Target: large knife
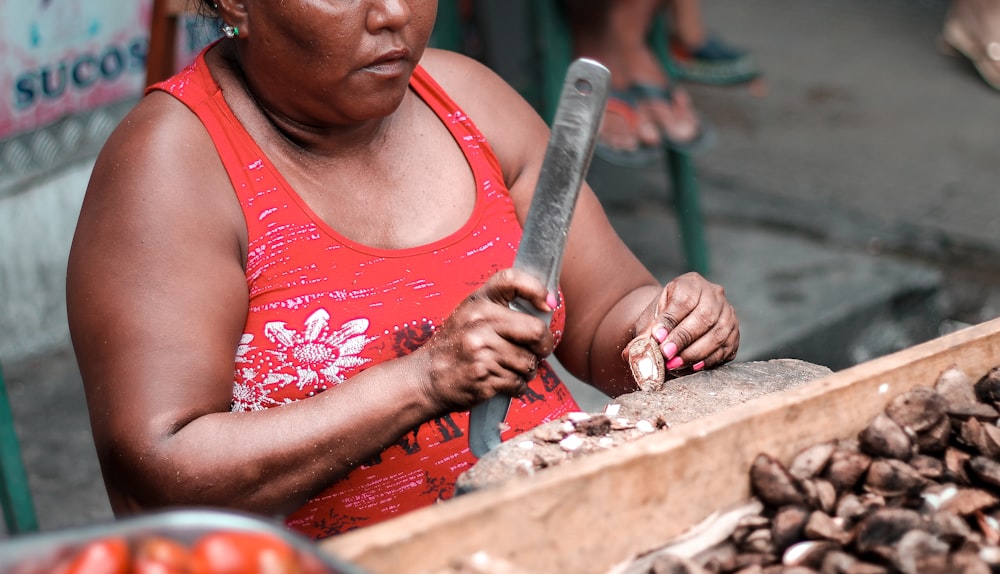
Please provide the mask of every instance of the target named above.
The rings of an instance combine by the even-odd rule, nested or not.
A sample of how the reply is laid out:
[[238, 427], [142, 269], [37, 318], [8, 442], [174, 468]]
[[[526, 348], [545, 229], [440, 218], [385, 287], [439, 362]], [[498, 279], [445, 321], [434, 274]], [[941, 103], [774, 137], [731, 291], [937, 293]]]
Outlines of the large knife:
[[[610, 72], [598, 62], [582, 57], [571, 64], [565, 77], [557, 110], [553, 121], [549, 140], [513, 267], [524, 270], [544, 283], [550, 292], [556, 292], [568, 230], [579, 192], [592, 157], [598, 131], [606, 105]], [[481, 457], [500, 444], [501, 425], [507, 414], [511, 399], [505, 395], [497, 395], [473, 407], [470, 412], [469, 443], [471, 452], [477, 457]], [[552, 315], [541, 311], [519, 297], [510, 303], [510, 308], [550, 321]]]

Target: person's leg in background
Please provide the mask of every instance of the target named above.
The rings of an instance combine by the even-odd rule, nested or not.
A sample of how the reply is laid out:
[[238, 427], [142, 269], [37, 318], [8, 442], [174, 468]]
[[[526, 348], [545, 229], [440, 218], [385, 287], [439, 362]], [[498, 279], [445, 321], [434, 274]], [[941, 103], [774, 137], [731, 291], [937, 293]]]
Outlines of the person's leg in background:
[[661, 0], [566, 0], [565, 5], [573, 31], [575, 49], [578, 56], [594, 58], [608, 67], [612, 74], [612, 92], [600, 137], [597, 153], [611, 162], [626, 165], [633, 161], [637, 164], [648, 162], [660, 144], [687, 146], [699, 140], [703, 130], [690, 98], [683, 90], [674, 89], [668, 75], [648, 44], [648, 37], [653, 19], [662, 16]]
[[952, 0], [949, 5], [941, 38], [946, 48], [967, 58], [974, 66], [984, 81], [995, 90], [1000, 90], [1000, 0]]
[[708, 31], [701, 9], [701, 0], [669, 0], [668, 4], [670, 19], [669, 25], [670, 41], [671, 71], [677, 80], [722, 85], [731, 85], [747, 83], [760, 76], [760, 70], [754, 60], [746, 51], [733, 47]]

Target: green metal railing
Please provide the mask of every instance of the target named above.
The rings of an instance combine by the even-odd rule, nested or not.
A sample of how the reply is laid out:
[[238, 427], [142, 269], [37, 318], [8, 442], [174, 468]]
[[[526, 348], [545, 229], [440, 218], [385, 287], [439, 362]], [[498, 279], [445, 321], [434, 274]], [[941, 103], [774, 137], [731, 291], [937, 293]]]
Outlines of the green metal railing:
[[3, 377], [2, 367], [0, 367], [0, 501], [8, 533], [15, 534], [38, 530], [38, 524], [19, 442], [14, 425], [11, 407]]

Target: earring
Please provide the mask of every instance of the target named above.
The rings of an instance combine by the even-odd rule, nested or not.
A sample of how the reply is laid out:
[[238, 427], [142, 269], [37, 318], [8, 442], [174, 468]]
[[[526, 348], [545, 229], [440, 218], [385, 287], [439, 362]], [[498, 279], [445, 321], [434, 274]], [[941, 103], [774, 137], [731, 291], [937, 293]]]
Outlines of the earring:
[[227, 24], [223, 26], [221, 30], [226, 37], [230, 39], [239, 37], [239, 27], [233, 26]]

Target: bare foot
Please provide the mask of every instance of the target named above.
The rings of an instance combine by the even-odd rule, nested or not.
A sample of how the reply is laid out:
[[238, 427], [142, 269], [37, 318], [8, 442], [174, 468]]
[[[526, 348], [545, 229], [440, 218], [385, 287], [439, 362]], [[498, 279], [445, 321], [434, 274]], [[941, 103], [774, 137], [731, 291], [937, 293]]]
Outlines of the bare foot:
[[657, 145], [665, 138], [673, 142], [688, 143], [698, 136], [700, 128], [700, 121], [687, 92], [676, 87], [671, 89], [669, 79], [653, 53], [648, 47], [643, 46], [623, 54], [623, 61], [633, 86], [640, 86], [635, 90], [640, 97], [636, 106], [638, 125], [638, 137], [641, 142], [648, 145]]
[[640, 141], [637, 132], [637, 115], [635, 110], [628, 101], [615, 97], [609, 97], [603, 120], [597, 136], [610, 148], [625, 151], [634, 151], [639, 147]]
[[629, 152], [637, 150], [641, 143], [638, 134], [638, 117], [634, 106], [635, 102], [627, 93], [627, 89], [631, 82], [619, 53], [606, 42], [587, 39], [590, 41], [579, 41], [580, 49], [577, 54], [578, 57], [586, 57], [602, 63], [611, 73], [611, 90], [603, 120], [598, 133], [598, 139], [609, 148]]

